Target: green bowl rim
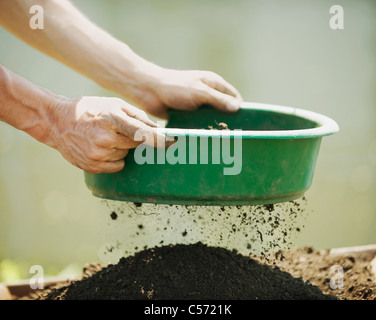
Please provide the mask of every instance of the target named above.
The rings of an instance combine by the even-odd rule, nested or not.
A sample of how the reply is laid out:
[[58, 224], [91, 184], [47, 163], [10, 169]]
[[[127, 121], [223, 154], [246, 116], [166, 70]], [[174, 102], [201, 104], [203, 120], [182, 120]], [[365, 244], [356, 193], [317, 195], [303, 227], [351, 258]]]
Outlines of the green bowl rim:
[[326, 116], [310, 111], [293, 107], [273, 105], [260, 103], [243, 102], [240, 107], [243, 109], [247, 109], [268, 111], [291, 115], [306, 119], [316, 123], [317, 127], [307, 129], [291, 130], [279, 130], [261, 131], [234, 129], [236, 130], [220, 130], [198, 129], [161, 128], [157, 129], [161, 132], [169, 136], [180, 136], [203, 137], [226, 137], [248, 139], [285, 139], [308, 138], [316, 138], [333, 134], [339, 131], [339, 126], [334, 120]]

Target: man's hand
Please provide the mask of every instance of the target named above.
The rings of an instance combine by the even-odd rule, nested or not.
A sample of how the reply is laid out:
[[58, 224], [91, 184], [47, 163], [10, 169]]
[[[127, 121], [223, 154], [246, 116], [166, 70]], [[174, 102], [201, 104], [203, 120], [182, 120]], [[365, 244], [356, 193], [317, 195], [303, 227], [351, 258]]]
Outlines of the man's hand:
[[[148, 65], [142, 76], [138, 81], [139, 85], [133, 90], [134, 102], [139, 105], [147, 112], [155, 116], [167, 119], [167, 108], [182, 110], [194, 110], [203, 104], [209, 104], [218, 109], [227, 112], [234, 112], [238, 110], [241, 103], [242, 99], [238, 91], [221, 77], [215, 73], [207, 71], [185, 70], [172, 70], [164, 69], [154, 65]], [[142, 91], [136, 91], [141, 87]]]
[[[142, 143], [159, 147], [168, 146], [167, 137], [158, 130], [156, 124], [148, 118], [145, 112], [117, 98], [89, 97], [84, 97], [77, 99], [70, 99], [56, 95], [49, 91], [33, 84], [0, 65], [0, 121], [4, 121], [18, 129], [27, 133], [39, 141], [57, 149], [63, 157], [74, 165], [90, 173], [109, 173], [119, 171], [124, 167], [124, 158], [127, 154], [129, 149], [133, 148]], [[139, 141], [138, 137], [145, 140]]]
[[[0, 1], [0, 24], [14, 34], [39, 50], [60, 61], [96, 82], [103, 87], [119, 94], [128, 100], [138, 105], [151, 114], [163, 118], [167, 118], [167, 108], [173, 109], [192, 110], [203, 104], [209, 104], [218, 109], [230, 112], [237, 110], [242, 100], [238, 91], [221, 77], [213, 72], [189, 70], [185, 71], [165, 69], [154, 64], [137, 55], [124, 43], [116, 39], [90, 21], [67, 0], [20, 0]], [[44, 9], [45, 24], [49, 27], [36, 32], [25, 23], [25, 17], [29, 17], [29, 11], [31, 4], [41, 5]]]
[[124, 166], [124, 158], [130, 149], [136, 147], [144, 141], [134, 141], [136, 132], [142, 130], [143, 136], [155, 138], [144, 142], [157, 147], [157, 139], [165, 140], [165, 136], [158, 132], [156, 124], [147, 117], [146, 113], [118, 98], [92, 97], [84, 97], [79, 99], [64, 99], [55, 104], [52, 110], [52, 125], [47, 143], [58, 150], [66, 160], [89, 173], [110, 173], [122, 170]]

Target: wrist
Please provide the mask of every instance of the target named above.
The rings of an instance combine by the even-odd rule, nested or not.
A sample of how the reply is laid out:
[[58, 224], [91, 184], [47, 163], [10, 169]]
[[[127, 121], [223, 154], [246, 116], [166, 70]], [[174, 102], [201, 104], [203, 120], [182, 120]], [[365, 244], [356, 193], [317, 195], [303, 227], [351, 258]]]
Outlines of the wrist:
[[138, 104], [144, 95], [154, 86], [164, 69], [144, 59], [136, 54], [125, 44], [121, 43], [117, 48], [111, 56], [111, 60], [106, 65], [106, 71], [101, 73], [97, 82], [103, 87], [124, 97], [137, 104]]
[[56, 148], [57, 127], [56, 116], [56, 110], [62, 101], [66, 100], [66, 98], [52, 93], [46, 90], [46, 92], [42, 92], [40, 98], [41, 103], [35, 113], [35, 117], [34, 124], [20, 129], [22, 130], [30, 135], [37, 140], [51, 147]]
[[[72, 110], [73, 112], [78, 99], [73, 99], [60, 96], [54, 96], [50, 101], [47, 109], [48, 117], [46, 129], [43, 142], [53, 148], [58, 149], [59, 138], [65, 129], [67, 129], [72, 119]], [[74, 111], [73, 114], [74, 117]]]

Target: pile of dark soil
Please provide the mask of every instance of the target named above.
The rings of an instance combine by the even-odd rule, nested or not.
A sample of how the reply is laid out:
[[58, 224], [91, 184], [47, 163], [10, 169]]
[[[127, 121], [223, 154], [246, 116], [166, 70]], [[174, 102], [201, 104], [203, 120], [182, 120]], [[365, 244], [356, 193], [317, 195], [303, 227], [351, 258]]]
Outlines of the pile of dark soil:
[[223, 299], [227, 300], [236, 299], [248, 300], [259, 299], [267, 300], [300, 299], [334, 299], [333, 296], [323, 294], [320, 289], [282, 270], [269, 259], [267, 264], [257, 260], [223, 248], [207, 246], [201, 243], [189, 245], [172, 245], [147, 249], [127, 258], [122, 258], [118, 264], [100, 268], [96, 265], [86, 270], [86, 275], [83, 279], [62, 287], [53, 289], [44, 293], [43, 299], [62, 299], [66, 300], [93, 299], [150, 299], [163, 300], [167, 299], [190, 300], [212, 300]]

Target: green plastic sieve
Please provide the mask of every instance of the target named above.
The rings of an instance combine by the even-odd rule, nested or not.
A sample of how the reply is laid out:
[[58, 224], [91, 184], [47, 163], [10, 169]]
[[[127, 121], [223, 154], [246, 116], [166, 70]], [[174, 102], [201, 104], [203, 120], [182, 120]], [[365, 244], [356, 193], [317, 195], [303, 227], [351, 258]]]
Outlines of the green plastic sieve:
[[[122, 171], [110, 174], [92, 174], [84, 173], [86, 185], [96, 197], [107, 199], [143, 203], [194, 205], [241, 205], [266, 204], [289, 201], [302, 197], [311, 184], [322, 137], [333, 134], [339, 130], [337, 123], [328, 117], [313, 112], [295, 108], [253, 103], [244, 103], [239, 111], [232, 114], [224, 113], [204, 105], [195, 111], [189, 112], [170, 110], [167, 127], [160, 129], [167, 135], [177, 137], [177, 142], [167, 149], [157, 149], [148, 147], [143, 150], [144, 154], [151, 152], [140, 161], [139, 157], [143, 152], [131, 150], [125, 160], [125, 166]], [[222, 123], [226, 124], [230, 130], [212, 130]]]

